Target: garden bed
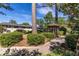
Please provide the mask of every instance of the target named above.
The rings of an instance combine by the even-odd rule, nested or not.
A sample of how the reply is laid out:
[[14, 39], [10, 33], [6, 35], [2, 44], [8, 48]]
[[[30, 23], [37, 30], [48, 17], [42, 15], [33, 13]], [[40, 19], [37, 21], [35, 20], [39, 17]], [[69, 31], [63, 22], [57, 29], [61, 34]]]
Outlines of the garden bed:
[[2, 47], [10, 47], [14, 45], [14, 44], [19, 42], [24, 38], [22, 36], [23, 34], [19, 32], [10, 32], [12, 33], [2, 34], [0, 36], [0, 43]]

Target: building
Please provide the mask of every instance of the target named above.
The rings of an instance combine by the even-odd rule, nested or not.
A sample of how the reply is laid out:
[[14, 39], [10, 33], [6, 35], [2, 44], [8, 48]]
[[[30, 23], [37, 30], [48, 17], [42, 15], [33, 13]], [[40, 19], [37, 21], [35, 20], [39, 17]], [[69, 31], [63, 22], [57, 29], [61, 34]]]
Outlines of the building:
[[19, 30], [20, 31], [21, 30], [22, 31], [23, 30], [28, 31], [32, 31], [32, 26], [30, 25], [27, 26], [18, 24], [4, 23], [0, 23], [0, 25], [4, 27], [3, 33], [12, 32]]

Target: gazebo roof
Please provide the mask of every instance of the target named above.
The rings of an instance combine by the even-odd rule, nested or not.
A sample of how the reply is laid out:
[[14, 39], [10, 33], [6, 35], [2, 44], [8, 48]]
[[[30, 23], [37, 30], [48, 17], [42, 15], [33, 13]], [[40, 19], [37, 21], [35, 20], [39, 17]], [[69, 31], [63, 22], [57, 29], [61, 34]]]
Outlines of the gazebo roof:
[[60, 25], [58, 24], [49, 24], [48, 27], [60, 27]]

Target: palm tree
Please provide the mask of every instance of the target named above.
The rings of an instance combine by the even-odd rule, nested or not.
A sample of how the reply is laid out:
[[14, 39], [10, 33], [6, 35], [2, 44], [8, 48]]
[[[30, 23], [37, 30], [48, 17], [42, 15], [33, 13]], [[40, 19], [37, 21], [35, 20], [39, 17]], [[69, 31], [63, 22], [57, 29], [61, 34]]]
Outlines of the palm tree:
[[[0, 3], [0, 8], [3, 8], [7, 10], [13, 10], [10, 5], [9, 3]], [[4, 12], [0, 11], [0, 14], [5, 15], [6, 15]]]
[[32, 32], [33, 34], [37, 34], [37, 30], [36, 19], [36, 4], [34, 3], [32, 3]]

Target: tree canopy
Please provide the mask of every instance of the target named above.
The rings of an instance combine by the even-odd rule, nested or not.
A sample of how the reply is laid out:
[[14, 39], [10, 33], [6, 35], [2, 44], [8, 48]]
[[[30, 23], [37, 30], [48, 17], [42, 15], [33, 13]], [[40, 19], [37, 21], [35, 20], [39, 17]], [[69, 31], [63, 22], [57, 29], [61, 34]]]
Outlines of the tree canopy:
[[52, 12], [48, 12], [44, 17], [46, 23], [48, 24], [53, 22], [53, 17]]
[[70, 19], [75, 20], [73, 19], [79, 18], [79, 4], [75, 3], [63, 3], [65, 4], [60, 4], [60, 7], [59, 11], [64, 13], [64, 15], [68, 15]]
[[[59, 11], [63, 13], [65, 13], [63, 14], [68, 16], [69, 23], [73, 29], [75, 25], [76, 27], [78, 25], [79, 17], [79, 4], [75, 3], [63, 3], [65, 4], [60, 4], [60, 8]], [[77, 21], [77, 22], [76, 23], [76, 21]]]
[[27, 25], [25, 26], [30, 25], [29, 23], [25, 22], [23, 22], [22, 25]]
[[[11, 8], [11, 7], [9, 3], [0, 3], [0, 8], [3, 8], [7, 10], [11, 10], [11, 11], [15, 9]], [[0, 14], [5, 15], [7, 15], [2, 11], [0, 11]]]

